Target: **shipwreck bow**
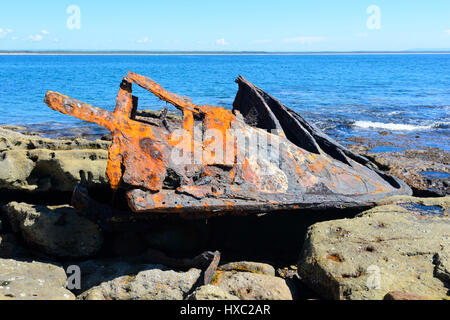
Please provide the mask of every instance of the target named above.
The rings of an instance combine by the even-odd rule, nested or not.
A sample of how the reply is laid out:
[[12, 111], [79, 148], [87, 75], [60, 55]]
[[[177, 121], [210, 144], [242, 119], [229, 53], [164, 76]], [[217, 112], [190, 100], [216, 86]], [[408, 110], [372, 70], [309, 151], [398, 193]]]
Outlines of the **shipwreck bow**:
[[[247, 214], [273, 211], [312, 208], [338, 208], [367, 206], [386, 196], [412, 193], [410, 188], [401, 180], [381, 172], [367, 159], [348, 150], [334, 141], [299, 115], [241, 77], [236, 80], [240, 87], [232, 110], [213, 106], [199, 106], [175, 94], [169, 92], [149, 78], [130, 72], [121, 83], [114, 112], [109, 112], [55, 92], [48, 91], [44, 100], [51, 109], [88, 121], [96, 123], [110, 130], [113, 138], [109, 151], [107, 175], [113, 189], [125, 188], [128, 204], [133, 212], [157, 213], [201, 217], [224, 214]], [[132, 95], [133, 82], [182, 111], [182, 120], [166, 119], [144, 119], [136, 117], [137, 98]]]

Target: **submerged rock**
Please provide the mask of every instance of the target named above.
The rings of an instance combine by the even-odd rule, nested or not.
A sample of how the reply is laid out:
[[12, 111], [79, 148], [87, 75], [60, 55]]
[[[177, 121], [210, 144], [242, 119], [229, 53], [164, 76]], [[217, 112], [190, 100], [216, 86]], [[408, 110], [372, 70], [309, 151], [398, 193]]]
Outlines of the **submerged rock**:
[[31, 247], [51, 256], [67, 258], [78, 258], [90, 256], [98, 252], [101, 247], [103, 240], [101, 232], [96, 224], [81, 215], [71, 207], [67, 205], [59, 206], [46, 206], [32, 205], [24, 203], [12, 202], [3, 207], [11, 223], [13, 230], [20, 233], [24, 239]]
[[107, 148], [110, 143], [103, 141], [90, 141], [82, 139], [64, 140], [43, 138], [38, 136], [31, 136], [0, 128], [0, 189], [14, 190], [34, 192], [47, 191], [62, 191], [71, 192], [76, 184], [82, 182], [88, 184], [107, 184], [105, 173], [108, 154]]
[[448, 280], [449, 268], [447, 260], [450, 248], [450, 220], [448, 216], [450, 197], [431, 199], [424, 199], [409, 197], [392, 197], [381, 202], [379, 206], [367, 211], [352, 219], [345, 219], [318, 223], [310, 227], [306, 239], [303, 253], [299, 262], [299, 272], [304, 282], [324, 298], [333, 299], [382, 299], [389, 291], [398, 291], [434, 299], [448, 298]]
[[429, 148], [425, 150], [407, 150], [404, 152], [388, 152], [372, 154], [376, 162], [383, 166], [388, 168], [387, 172], [400, 178], [416, 190], [416, 194], [443, 196], [450, 194], [450, 153], [437, 149]]
[[67, 278], [64, 269], [59, 266], [47, 263], [35, 262], [25, 262], [6, 259], [0, 259], [0, 300], [8, 300], [6, 299], [19, 300], [74, 300], [75, 296], [70, 291], [65, 288]]
[[420, 196], [444, 196], [450, 194], [450, 153], [439, 148], [425, 147], [423, 144], [419, 145], [410, 144], [410, 136], [392, 135], [388, 141], [383, 137], [355, 137], [348, 139], [352, 144], [348, 145], [349, 149], [360, 153], [373, 160], [382, 169], [386, 172], [401, 179], [414, 189], [414, 194]]
[[80, 295], [77, 299], [90, 300], [180, 300], [184, 299], [198, 281], [201, 273], [200, 269], [191, 269], [186, 272], [179, 272], [168, 270], [164, 267], [160, 265], [147, 265], [145, 269], [135, 274], [126, 275], [110, 280], [88, 290]]

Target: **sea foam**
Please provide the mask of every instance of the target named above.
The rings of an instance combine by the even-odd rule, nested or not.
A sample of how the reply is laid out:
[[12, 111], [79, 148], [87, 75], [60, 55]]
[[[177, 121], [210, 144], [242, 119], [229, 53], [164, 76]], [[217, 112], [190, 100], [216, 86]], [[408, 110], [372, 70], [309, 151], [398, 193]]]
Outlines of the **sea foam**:
[[357, 127], [366, 128], [372, 128], [389, 130], [396, 131], [411, 131], [426, 130], [430, 129], [434, 127], [434, 125], [423, 126], [417, 125], [406, 124], [388, 123], [377, 122], [367, 121], [355, 121], [353, 125]]

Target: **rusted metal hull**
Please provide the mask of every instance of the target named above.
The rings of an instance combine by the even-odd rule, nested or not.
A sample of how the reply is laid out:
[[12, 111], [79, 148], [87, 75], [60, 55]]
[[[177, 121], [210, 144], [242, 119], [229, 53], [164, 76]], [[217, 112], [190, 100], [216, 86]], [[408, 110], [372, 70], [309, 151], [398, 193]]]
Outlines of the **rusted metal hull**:
[[[150, 79], [130, 72], [121, 84], [114, 112], [108, 112], [55, 92], [48, 91], [45, 101], [50, 108], [101, 125], [111, 131], [113, 139], [109, 152], [107, 175], [113, 189], [124, 188], [129, 207], [134, 213], [176, 214], [182, 216], [205, 217], [226, 214], [249, 214], [283, 210], [356, 207], [370, 205], [383, 197], [400, 194], [411, 194], [411, 190], [403, 181], [377, 171], [369, 160], [351, 152], [336, 143], [294, 112], [242, 78], [237, 78], [240, 88], [233, 111], [213, 106], [198, 106], [166, 90]], [[131, 89], [133, 82], [151, 92], [161, 99], [172, 104], [183, 112], [183, 121], [137, 121], [134, 117], [138, 99], [132, 96]], [[260, 119], [252, 123], [249, 114], [260, 113]]]

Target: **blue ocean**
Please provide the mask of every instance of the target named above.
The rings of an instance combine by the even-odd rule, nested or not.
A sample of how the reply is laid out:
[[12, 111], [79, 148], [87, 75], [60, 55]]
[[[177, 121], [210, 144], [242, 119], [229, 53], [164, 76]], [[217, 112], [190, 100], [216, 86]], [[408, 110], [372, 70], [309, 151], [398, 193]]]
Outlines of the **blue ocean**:
[[[194, 103], [214, 105], [231, 108], [237, 89], [234, 79], [240, 75], [269, 93], [332, 136], [341, 139], [360, 136], [371, 137], [384, 130], [413, 137], [421, 137], [425, 145], [450, 150], [450, 55], [440, 54], [409, 55], [405, 54], [349, 54], [342, 55], [133, 55], [0, 55], [0, 123], [27, 126], [41, 130], [50, 129], [62, 131], [82, 124], [79, 120], [59, 113], [48, 108], [43, 101], [47, 90], [57, 91], [96, 106], [112, 110], [122, 77], [131, 71], [148, 76], [169, 90], [183, 96], [190, 96]], [[139, 109], [162, 109], [166, 104], [135, 85], [133, 93], [139, 97]], [[100, 128], [92, 125], [91, 130], [102, 132]]]

